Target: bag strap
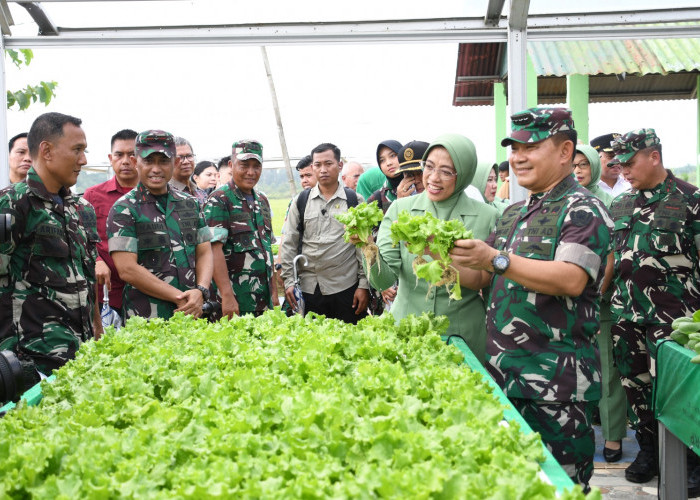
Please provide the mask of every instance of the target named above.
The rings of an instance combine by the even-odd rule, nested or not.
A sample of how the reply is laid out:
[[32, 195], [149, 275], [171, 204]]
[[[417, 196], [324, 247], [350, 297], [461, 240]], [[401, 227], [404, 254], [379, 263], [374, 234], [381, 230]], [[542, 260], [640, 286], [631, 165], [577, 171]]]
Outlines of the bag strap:
[[302, 249], [304, 229], [304, 218], [305, 210], [310, 192], [310, 188], [305, 189], [298, 195], [296, 204], [299, 214], [299, 220], [298, 224], [297, 229], [299, 236], [297, 252], [297, 256], [302, 253]]

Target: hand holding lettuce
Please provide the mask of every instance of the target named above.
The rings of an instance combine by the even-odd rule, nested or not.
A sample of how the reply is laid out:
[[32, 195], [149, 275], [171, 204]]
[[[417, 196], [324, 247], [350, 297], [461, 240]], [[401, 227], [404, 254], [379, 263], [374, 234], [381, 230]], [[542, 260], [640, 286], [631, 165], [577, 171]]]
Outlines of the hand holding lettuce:
[[[431, 286], [445, 286], [450, 294], [450, 299], [461, 300], [461, 289], [459, 285], [459, 273], [452, 265], [452, 260], [449, 253], [457, 239], [470, 239], [474, 236], [471, 230], [467, 230], [459, 220], [443, 220], [435, 218], [430, 212], [423, 215], [412, 216], [406, 211], [402, 211], [391, 227], [392, 242], [396, 245], [401, 241], [405, 242], [410, 253], [417, 255], [413, 262], [413, 268], [417, 278], [423, 279], [429, 282]], [[433, 259], [429, 262], [422, 256], [428, 253]]]

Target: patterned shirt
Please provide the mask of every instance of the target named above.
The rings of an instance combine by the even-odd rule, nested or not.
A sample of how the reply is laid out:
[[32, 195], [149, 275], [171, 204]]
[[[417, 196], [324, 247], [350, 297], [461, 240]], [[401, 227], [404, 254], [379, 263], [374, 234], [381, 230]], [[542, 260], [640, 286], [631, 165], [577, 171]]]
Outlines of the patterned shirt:
[[212, 231], [212, 243], [219, 242], [223, 244], [223, 251], [232, 288], [238, 302], [241, 314], [249, 312], [260, 312], [272, 307], [272, 298], [271, 294], [273, 274], [272, 251], [271, 245], [274, 239], [269, 201], [263, 194], [253, 190], [253, 199], [250, 203], [238, 187], [232, 181], [214, 191], [209, 198], [204, 210], [206, 221]]
[[[107, 224], [110, 252], [123, 251], [137, 254], [137, 262], [156, 277], [182, 291], [186, 291], [196, 287], [195, 260], [195, 251], [198, 244], [210, 241], [211, 236], [196, 199], [169, 186], [165, 207], [160, 206], [156, 197], [140, 182], [135, 188], [116, 202], [110, 212]], [[177, 307], [174, 303], [147, 295], [127, 283], [124, 289], [123, 308], [125, 319], [131, 316], [170, 318]]]
[[0, 349], [17, 349], [32, 355], [40, 371], [48, 373], [52, 368], [57, 368], [75, 356], [80, 344], [93, 336], [93, 323], [95, 308], [95, 277], [96, 245], [98, 241], [95, 212], [89, 203], [71, 194], [70, 189], [62, 188], [58, 194], [49, 193], [35, 169], [30, 168], [25, 182], [15, 184], [3, 190], [0, 199], [0, 214], [12, 214], [12, 228], [0, 244]]
[[700, 307], [699, 270], [698, 250], [700, 246], [700, 191], [694, 186], [677, 178], [668, 170], [668, 176], [662, 183], [650, 190], [636, 190], [621, 195], [614, 200], [611, 206], [614, 223], [615, 270], [613, 287], [612, 312], [614, 317], [642, 324], [668, 324], [678, 317], [691, 316]]
[[610, 252], [612, 221], [603, 203], [577, 184], [573, 177], [568, 176], [549, 192], [530, 196], [527, 204], [520, 202], [510, 206], [497, 223], [496, 229], [487, 241], [494, 248], [532, 259], [550, 261], [554, 260], [575, 263], [591, 277], [580, 297], [554, 296], [536, 292], [495, 273], [492, 278], [490, 304], [487, 313], [487, 328], [486, 367], [508, 397], [552, 401], [592, 401], [600, 398], [600, 364], [595, 335], [599, 328], [598, 316], [601, 285], [607, 256]]

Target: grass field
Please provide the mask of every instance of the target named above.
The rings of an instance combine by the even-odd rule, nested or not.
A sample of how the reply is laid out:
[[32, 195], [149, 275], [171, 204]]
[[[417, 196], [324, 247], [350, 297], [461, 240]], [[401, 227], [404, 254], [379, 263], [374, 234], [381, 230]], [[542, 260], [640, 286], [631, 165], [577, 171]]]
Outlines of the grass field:
[[280, 236], [283, 224], [290, 198], [286, 198], [282, 199], [269, 199], [269, 200], [273, 214], [272, 224], [274, 233], [276, 237]]

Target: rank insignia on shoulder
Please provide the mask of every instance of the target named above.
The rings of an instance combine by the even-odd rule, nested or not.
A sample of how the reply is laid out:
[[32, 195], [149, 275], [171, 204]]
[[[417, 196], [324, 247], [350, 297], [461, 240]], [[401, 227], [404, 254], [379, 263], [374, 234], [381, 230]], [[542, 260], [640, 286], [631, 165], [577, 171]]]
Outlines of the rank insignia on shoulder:
[[576, 211], [571, 213], [571, 220], [574, 225], [578, 227], [584, 227], [590, 224], [593, 218], [593, 213], [589, 212], [580, 211]]

